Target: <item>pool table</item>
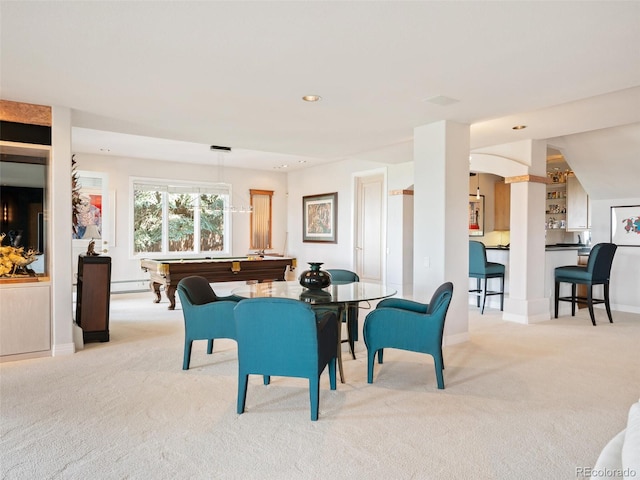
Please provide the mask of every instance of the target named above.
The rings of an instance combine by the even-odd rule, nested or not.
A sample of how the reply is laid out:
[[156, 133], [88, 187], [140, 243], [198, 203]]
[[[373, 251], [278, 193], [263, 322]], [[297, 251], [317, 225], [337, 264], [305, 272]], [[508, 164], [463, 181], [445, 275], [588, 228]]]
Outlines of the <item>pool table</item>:
[[150, 286], [155, 295], [154, 303], [159, 303], [161, 299], [160, 289], [163, 285], [170, 304], [168, 308], [171, 310], [175, 309], [175, 294], [177, 285], [181, 279], [189, 276], [196, 275], [206, 278], [210, 283], [247, 280], [262, 282], [272, 280], [285, 280], [286, 269], [293, 270], [296, 266], [296, 258], [266, 256], [262, 257], [199, 258], [191, 259], [166, 259], [162, 260], [146, 259], [141, 259], [141, 268], [150, 274]]

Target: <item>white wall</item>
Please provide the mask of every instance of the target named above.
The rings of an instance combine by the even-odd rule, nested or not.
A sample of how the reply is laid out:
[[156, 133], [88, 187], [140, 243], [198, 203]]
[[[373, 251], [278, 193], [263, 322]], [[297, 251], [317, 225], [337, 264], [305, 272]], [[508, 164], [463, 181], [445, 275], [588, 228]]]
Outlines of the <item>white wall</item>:
[[[298, 260], [298, 267], [296, 275], [307, 269], [307, 262], [324, 262], [323, 268], [337, 268], [354, 269], [354, 258], [353, 245], [355, 232], [354, 227], [354, 174], [375, 170], [379, 171], [384, 165], [379, 163], [356, 160], [345, 160], [336, 162], [289, 173], [288, 188], [288, 244], [287, 253], [291, 256], [295, 256]], [[303, 243], [302, 238], [302, 196], [329, 193], [338, 192], [337, 243]]]
[[412, 298], [413, 290], [413, 241], [414, 230], [413, 226], [414, 218], [414, 196], [403, 194], [392, 195], [388, 193], [394, 191], [413, 190], [414, 174], [413, 161], [401, 164], [389, 166], [387, 185], [388, 189], [387, 224], [387, 284], [398, 291], [398, 295], [408, 298]]
[[[286, 242], [287, 208], [287, 177], [286, 173], [232, 168], [227, 167], [220, 169], [218, 165], [204, 165], [179, 163], [133, 158], [83, 154], [77, 154], [75, 158], [77, 162], [77, 169], [104, 173], [108, 175], [109, 194], [116, 197], [115, 228], [115, 245], [110, 245], [108, 255], [112, 257], [112, 282], [118, 282], [145, 279], [149, 277], [140, 269], [139, 260], [132, 255], [131, 239], [130, 194], [130, 177], [139, 177], [208, 182], [225, 182], [233, 185], [233, 203], [249, 205], [250, 199], [249, 189], [258, 189], [273, 190], [273, 238], [274, 252], [281, 254]], [[235, 213], [232, 219], [232, 256], [245, 256], [249, 252], [250, 240], [250, 215], [245, 213]], [[135, 288], [136, 284], [129, 285]]]
[[[627, 247], [619, 246], [614, 257], [610, 280], [610, 298], [613, 310], [619, 310], [629, 312], [640, 313], [640, 247]], [[640, 205], [640, 197], [609, 200], [591, 200], [592, 216], [592, 244], [610, 241], [610, 207], [617, 206]], [[615, 323], [615, 311], [613, 315]]]

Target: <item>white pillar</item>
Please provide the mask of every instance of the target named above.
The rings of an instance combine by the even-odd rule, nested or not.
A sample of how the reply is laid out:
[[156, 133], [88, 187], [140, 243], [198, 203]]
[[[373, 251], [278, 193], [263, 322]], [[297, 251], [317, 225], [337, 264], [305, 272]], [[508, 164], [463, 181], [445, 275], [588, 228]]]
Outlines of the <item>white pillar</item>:
[[545, 236], [544, 218], [546, 190], [546, 142], [530, 140], [529, 158], [524, 160], [530, 165], [528, 175], [506, 179], [511, 182], [510, 245], [509, 278], [510, 278], [509, 295], [505, 300], [503, 319], [520, 323], [532, 323], [549, 319], [549, 301], [545, 296], [544, 288], [545, 282]]
[[449, 309], [445, 326], [446, 343], [450, 344], [468, 340], [468, 223], [469, 126], [446, 121], [442, 121], [414, 128], [414, 279], [413, 298], [421, 302], [428, 302], [433, 292], [444, 282], [451, 281], [454, 286], [454, 295]]
[[50, 197], [51, 203], [48, 207], [51, 245], [50, 246], [50, 258], [55, 260], [50, 263], [52, 294], [52, 325], [53, 335], [52, 356], [75, 353], [75, 346], [73, 336], [72, 289], [72, 235], [71, 178], [71, 113], [69, 108], [57, 107], [53, 106], [52, 111], [52, 154], [49, 167], [49, 186], [52, 190]]

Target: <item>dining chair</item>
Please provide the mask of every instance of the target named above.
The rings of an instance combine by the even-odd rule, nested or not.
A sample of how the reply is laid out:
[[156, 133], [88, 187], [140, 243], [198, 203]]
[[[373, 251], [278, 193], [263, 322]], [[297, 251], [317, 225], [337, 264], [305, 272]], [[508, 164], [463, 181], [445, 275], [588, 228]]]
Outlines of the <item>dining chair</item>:
[[[610, 305], [610, 297], [609, 288], [611, 267], [618, 245], [611, 243], [599, 243], [591, 249], [588, 260], [587, 265], [568, 265], [555, 268], [554, 274], [555, 282], [555, 318], [558, 318], [558, 309], [560, 301], [572, 302], [572, 316], [575, 316], [575, 309], [576, 303], [582, 303], [587, 305], [593, 326], [596, 324], [593, 305], [604, 303], [609, 321], [613, 323]], [[560, 286], [562, 282], [571, 284], [571, 297], [560, 297]], [[603, 285], [604, 299], [593, 299], [593, 285]], [[577, 297], [575, 288], [578, 284], [587, 286], [587, 297]]]
[[237, 413], [242, 414], [245, 409], [248, 379], [251, 374], [262, 375], [264, 384], [269, 385], [271, 376], [308, 378], [312, 422], [318, 420], [320, 376], [328, 365], [330, 385], [331, 390], [336, 390], [336, 365], [338, 333], [338, 326], [336, 314], [328, 311], [321, 315], [317, 315], [310, 305], [302, 301], [283, 298], [250, 298], [237, 304], [234, 310], [238, 348], [238, 384]]
[[[468, 293], [474, 293], [477, 297], [477, 306], [480, 307], [480, 298], [482, 295], [482, 303], [481, 314], [484, 314], [485, 305], [487, 296], [500, 295], [500, 311], [503, 311], [504, 303], [504, 293], [505, 265], [503, 264], [487, 261], [486, 250], [485, 246], [482, 242], [476, 241], [469, 241], [469, 278], [476, 278], [477, 284], [476, 289], [470, 289]], [[500, 278], [500, 290], [496, 291], [489, 291], [487, 281], [492, 278]], [[481, 281], [484, 280], [484, 288], [482, 288]]]
[[365, 343], [367, 347], [368, 362], [367, 379], [368, 383], [373, 383], [374, 361], [377, 352], [378, 364], [383, 364], [383, 353], [385, 348], [392, 348], [428, 354], [432, 356], [434, 360], [438, 389], [444, 389], [442, 343], [445, 320], [453, 292], [453, 286], [452, 282], [446, 282], [436, 290], [428, 304], [402, 299], [391, 298], [380, 301], [375, 309], [366, 316], [363, 329]]
[[190, 276], [182, 279], [177, 285], [177, 289], [183, 312], [185, 331], [185, 337], [183, 363], [183, 370], [189, 369], [193, 340], [208, 340], [207, 354], [212, 354], [214, 339], [219, 338], [235, 339], [235, 325], [233, 313], [233, 309], [238, 301], [243, 299], [234, 295], [221, 297], [217, 297], [206, 278], [199, 276]]
[[[350, 352], [354, 360], [356, 359], [355, 350], [355, 342], [358, 341], [358, 322], [359, 308], [357, 303], [353, 304], [349, 304], [343, 311], [341, 318], [341, 322], [346, 323], [347, 327], [347, 339], [341, 341], [344, 343], [348, 343]], [[330, 272], [332, 284], [345, 284], [359, 282], [360, 280], [359, 276], [353, 271], [342, 269], [328, 269], [325, 271]]]

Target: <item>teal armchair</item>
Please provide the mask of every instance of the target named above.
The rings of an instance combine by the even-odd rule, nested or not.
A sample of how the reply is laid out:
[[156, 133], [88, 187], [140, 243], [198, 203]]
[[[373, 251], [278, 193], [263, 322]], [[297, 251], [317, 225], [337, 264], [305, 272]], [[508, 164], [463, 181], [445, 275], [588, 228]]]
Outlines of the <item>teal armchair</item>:
[[191, 276], [183, 279], [176, 285], [183, 312], [185, 331], [185, 337], [183, 361], [183, 370], [189, 369], [193, 340], [208, 340], [207, 353], [212, 354], [214, 339], [219, 338], [236, 339], [233, 309], [241, 297], [234, 296], [218, 297], [215, 293], [206, 279], [199, 276]]
[[444, 389], [443, 371], [444, 367], [442, 348], [443, 333], [446, 316], [451, 300], [453, 292], [453, 286], [452, 282], [446, 282], [435, 291], [429, 303], [425, 304], [409, 300], [390, 298], [379, 302], [375, 310], [366, 316], [363, 330], [365, 343], [367, 347], [368, 361], [368, 383], [373, 383], [374, 361], [377, 352], [379, 365], [383, 363], [383, 356], [384, 348], [392, 348], [429, 354], [434, 358], [438, 389]]
[[336, 389], [336, 367], [338, 332], [337, 318], [335, 312], [326, 312], [318, 317], [309, 304], [296, 300], [280, 298], [255, 298], [245, 300], [237, 304], [234, 310], [238, 348], [238, 386], [237, 413], [242, 414], [245, 409], [248, 379], [251, 374], [262, 375], [265, 386], [269, 384], [271, 376], [279, 376], [308, 378], [312, 421], [318, 420], [320, 376], [328, 365], [331, 391]]

